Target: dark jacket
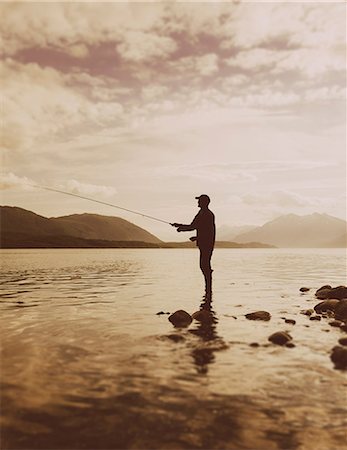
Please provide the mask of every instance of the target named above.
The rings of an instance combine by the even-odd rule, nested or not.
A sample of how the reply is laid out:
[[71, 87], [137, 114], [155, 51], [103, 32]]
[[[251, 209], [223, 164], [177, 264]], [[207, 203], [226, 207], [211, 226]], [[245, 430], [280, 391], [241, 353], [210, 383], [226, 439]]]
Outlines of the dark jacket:
[[197, 246], [200, 248], [213, 248], [215, 241], [215, 218], [213, 212], [207, 208], [202, 208], [195, 217], [190, 225], [197, 230]]

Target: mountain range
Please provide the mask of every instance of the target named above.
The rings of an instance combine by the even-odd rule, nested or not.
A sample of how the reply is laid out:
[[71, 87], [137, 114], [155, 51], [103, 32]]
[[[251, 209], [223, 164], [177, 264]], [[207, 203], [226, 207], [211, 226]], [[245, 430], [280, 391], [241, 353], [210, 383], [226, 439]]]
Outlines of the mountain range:
[[[166, 243], [147, 231], [126, 220], [117, 217], [92, 214], [76, 214], [60, 217], [47, 218], [18, 207], [0, 206], [1, 219], [0, 240], [2, 248], [71, 247], [107, 247], [194, 247], [190, 242], [180, 243], [174, 242]], [[346, 247], [346, 221], [324, 214], [315, 214], [304, 216], [292, 214], [282, 216], [259, 227], [246, 226], [242, 227], [236, 227], [222, 226], [217, 231], [217, 240], [216, 247], [232, 248], [259, 247]]]
[[314, 213], [310, 215], [301, 216], [294, 214], [290, 214], [279, 217], [247, 232], [242, 233], [234, 237], [235, 242], [243, 243], [245, 242], [256, 241], [280, 247], [292, 248], [297, 247], [346, 247], [347, 229], [347, 224], [344, 220], [325, 214]]

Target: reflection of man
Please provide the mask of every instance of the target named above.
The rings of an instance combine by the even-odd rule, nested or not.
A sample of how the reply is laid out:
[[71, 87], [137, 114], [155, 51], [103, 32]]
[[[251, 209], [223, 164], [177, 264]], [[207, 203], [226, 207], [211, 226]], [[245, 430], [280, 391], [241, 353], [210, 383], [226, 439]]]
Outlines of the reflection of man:
[[[193, 220], [191, 224], [189, 225], [173, 223], [172, 225], [176, 227], [178, 232], [197, 230], [197, 235], [196, 237], [197, 245], [200, 251], [200, 267], [205, 279], [205, 286], [206, 292], [211, 292], [212, 284], [212, 278], [211, 259], [215, 241], [215, 220], [213, 212], [208, 207], [211, 198], [204, 194], [197, 197], [200, 210]], [[192, 240], [196, 240], [193, 237]]]

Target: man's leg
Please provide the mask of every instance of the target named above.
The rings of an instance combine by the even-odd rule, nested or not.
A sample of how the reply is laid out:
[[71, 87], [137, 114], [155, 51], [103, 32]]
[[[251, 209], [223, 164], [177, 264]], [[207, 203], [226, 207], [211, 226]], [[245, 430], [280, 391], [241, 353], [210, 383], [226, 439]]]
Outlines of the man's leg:
[[213, 250], [214, 249], [208, 248], [200, 248], [200, 268], [204, 276], [205, 280], [205, 286], [206, 292], [211, 292], [212, 288], [212, 279], [211, 258]]

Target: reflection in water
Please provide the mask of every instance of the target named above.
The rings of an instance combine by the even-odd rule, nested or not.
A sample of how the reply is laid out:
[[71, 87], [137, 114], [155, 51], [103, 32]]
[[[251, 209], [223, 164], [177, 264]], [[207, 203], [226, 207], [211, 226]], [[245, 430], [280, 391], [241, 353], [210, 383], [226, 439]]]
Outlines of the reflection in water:
[[200, 345], [191, 352], [196, 366], [197, 372], [201, 374], [206, 374], [208, 371], [208, 366], [215, 361], [215, 357], [214, 353], [219, 350], [226, 347], [222, 339], [218, 336], [216, 328], [218, 321], [215, 313], [212, 308], [212, 292], [206, 293], [200, 306], [200, 310], [193, 315], [198, 323], [197, 328], [189, 331], [191, 333], [201, 338]]

